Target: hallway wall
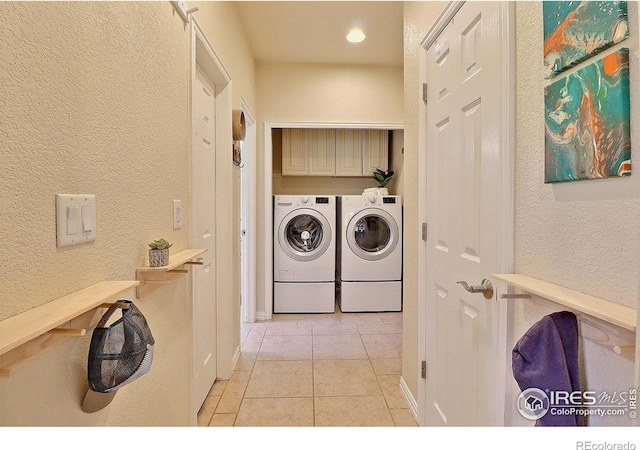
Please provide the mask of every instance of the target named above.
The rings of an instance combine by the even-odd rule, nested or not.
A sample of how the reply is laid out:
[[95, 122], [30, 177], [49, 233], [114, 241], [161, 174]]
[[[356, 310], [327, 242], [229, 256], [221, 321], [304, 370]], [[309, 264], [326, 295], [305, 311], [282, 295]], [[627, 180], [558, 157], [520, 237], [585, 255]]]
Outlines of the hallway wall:
[[[560, 184], [544, 184], [544, 85], [542, 8], [542, 2], [517, 2], [516, 7], [517, 58], [516, 165], [515, 271], [637, 309], [640, 295], [639, 278], [640, 256], [640, 177], [637, 166], [630, 177], [575, 182]], [[627, 390], [635, 386], [634, 363], [584, 339], [581, 343], [583, 389], [609, 392]], [[632, 111], [632, 156], [638, 151], [639, 133], [633, 118], [639, 114], [637, 94], [640, 90], [638, 71], [638, 30], [637, 3], [628, 2], [630, 38], [618, 45], [630, 48]], [[533, 322], [523, 310], [522, 300], [514, 302], [514, 344]], [[516, 425], [532, 425], [520, 417], [515, 408], [519, 388], [512, 382], [512, 398], [507, 400], [507, 420]], [[590, 419], [590, 425], [630, 425], [630, 418], [594, 418]]]
[[[191, 31], [168, 2], [1, 2], [0, 11], [1, 30], [0, 81], [2, 116], [0, 124], [0, 193], [0, 255], [12, 264], [0, 272], [0, 321], [104, 280], [135, 280], [135, 268], [145, 264], [149, 241], [162, 237], [173, 243], [172, 253], [189, 247], [190, 206], [189, 182], [190, 96], [189, 91]], [[21, 367], [11, 379], [0, 379], [0, 426], [194, 426], [189, 397], [192, 320], [188, 277], [182, 277], [137, 301], [133, 290], [119, 297], [133, 299], [148, 319], [156, 344], [151, 372], [120, 390], [110, 406], [91, 415], [80, 410], [87, 387], [86, 368], [90, 335], [72, 339]], [[255, 66], [233, 2], [198, 2], [197, 20], [233, 81], [233, 108], [240, 108], [241, 96], [255, 113]], [[219, 268], [218, 278], [223, 294], [219, 313], [233, 319], [221, 350], [229, 365], [240, 340], [239, 269], [239, 170], [232, 165], [230, 149], [219, 149], [218, 162], [230, 168], [222, 181], [227, 197], [217, 205], [222, 209], [220, 232], [229, 236], [221, 250], [230, 262]], [[92, 243], [56, 249], [55, 193], [84, 193], [97, 195], [97, 240]], [[182, 199], [183, 228], [173, 231], [171, 200]]]
[[[104, 280], [135, 280], [135, 268], [145, 264], [149, 241], [163, 237], [173, 243], [172, 252], [188, 248], [188, 213], [181, 229], [173, 231], [171, 199], [182, 199], [184, 210], [189, 211], [189, 123], [188, 119], [189, 33], [169, 2], [1, 2], [0, 7], [0, 40], [3, 44], [0, 62], [0, 89], [2, 96], [0, 203], [0, 255], [8, 264], [0, 273], [0, 321]], [[189, 355], [191, 316], [186, 276], [137, 301], [133, 290], [119, 297], [133, 299], [147, 319], [157, 344], [151, 371], [119, 392], [110, 406], [93, 414], [85, 414], [80, 408], [87, 388], [87, 355], [91, 334], [71, 339], [20, 368], [11, 379], [0, 379], [0, 426], [189, 425]], [[95, 193], [97, 207], [96, 242], [56, 249], [55, 193]]]

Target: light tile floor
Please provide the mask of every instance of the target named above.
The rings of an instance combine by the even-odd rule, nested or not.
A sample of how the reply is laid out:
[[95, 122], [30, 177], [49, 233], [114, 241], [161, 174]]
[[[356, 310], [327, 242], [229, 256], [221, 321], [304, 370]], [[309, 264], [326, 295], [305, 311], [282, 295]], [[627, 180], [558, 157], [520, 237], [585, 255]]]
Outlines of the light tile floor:
[[266, 426], [339, 427], [352, 426], [367, 427], [418, 426], [400, 389], [402, 338], [402, 313], [343, 313], [336, 307], [335, 314], [286, 314], [274, 315], [271, 321], [242, 324], [241, 355], [230, 379], [216, 381], [198, 415], [198, 426]]

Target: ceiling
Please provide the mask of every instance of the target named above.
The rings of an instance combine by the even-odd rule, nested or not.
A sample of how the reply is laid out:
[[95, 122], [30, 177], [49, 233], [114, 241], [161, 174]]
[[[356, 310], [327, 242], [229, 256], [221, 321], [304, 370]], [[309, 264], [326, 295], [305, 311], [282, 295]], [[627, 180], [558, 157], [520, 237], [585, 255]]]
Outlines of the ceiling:
[[[256, 61], [263, 63], [311, 63], [334, 64], [355, 64], [397, 66], [403, 66], [403, 1], [397, 1], [245, 1], [237, 1], [236, 5]], [[356, 44], [346, 41], [346, 35], [354, 27], [360, 27], [367, 36], [363, 42]]]

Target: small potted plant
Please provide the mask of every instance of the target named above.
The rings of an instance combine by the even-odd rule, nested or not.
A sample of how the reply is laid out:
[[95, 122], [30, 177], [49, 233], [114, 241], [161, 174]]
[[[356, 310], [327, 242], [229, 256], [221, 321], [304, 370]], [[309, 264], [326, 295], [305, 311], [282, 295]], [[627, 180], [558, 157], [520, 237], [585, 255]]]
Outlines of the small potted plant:
[[370, 188], [365, 190], [365, 193], [372, 193], [376, 195], [388, 195], [388, 189], [386, 188], [387, 184], [391, 181], [395, 173], [394, 171], [390, 169], [386, 171], [377, 168], [373, 173], [373, 177], [379, 184], [379, 186], [375, 188]]
[[164, 239], [156, 240], [148, 244], [150, 248], [149, 253], [149, 267], [160, 267], [168, 265], [169, 259], [169, 248], [173, 245]]

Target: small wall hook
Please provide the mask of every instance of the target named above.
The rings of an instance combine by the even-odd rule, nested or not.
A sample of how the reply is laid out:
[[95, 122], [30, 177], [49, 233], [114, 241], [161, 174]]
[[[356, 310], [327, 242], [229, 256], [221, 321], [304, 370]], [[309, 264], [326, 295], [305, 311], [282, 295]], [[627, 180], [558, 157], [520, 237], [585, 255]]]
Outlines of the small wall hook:
[[171, 1], [171, 4], [174, 6], [175, 10], [180, 16], [183, 20], [185, 24], [189, 22], [188, 16], [193, 13], [199, 10], [199, 8], [195, 7], [187, 9], [184, 1]]

